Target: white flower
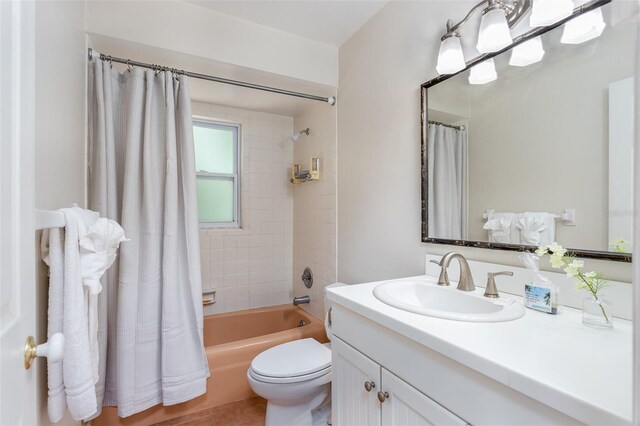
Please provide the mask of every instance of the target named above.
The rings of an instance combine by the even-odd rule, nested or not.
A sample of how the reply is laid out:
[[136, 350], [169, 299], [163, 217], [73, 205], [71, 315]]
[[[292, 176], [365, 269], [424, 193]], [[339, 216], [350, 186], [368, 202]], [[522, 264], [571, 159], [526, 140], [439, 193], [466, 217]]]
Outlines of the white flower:
[[580, 269], [584, 267], [584, 262], [580, 260], [576, 260], [574, 259], [564, 270], [568, 277], [572, 278], [578, 276], [580, 272]]
[[592, 279], [596, 277], [597, 275], [598, 274], [594, 271], [589, 271], [591, 272], [584, 273], [583, 276], [587, 279]]
[[564, 266], [565, 266], [565, 261], [563, 256], [555, 255], [557, 254], [553, 254], [550, 256], [550, 260], [552, 267], [556, 268], [560, 268]]
[[553, 242], [547, 246], [547, 249], [554, 255], [558, 255], [556, 256], [562, 257], [566, 254], [567, 250], [556, 242]]
[[541, 246], [534, 252], [540, 257], [541, 257], [548, 254], [548, 250], [547, 246]]

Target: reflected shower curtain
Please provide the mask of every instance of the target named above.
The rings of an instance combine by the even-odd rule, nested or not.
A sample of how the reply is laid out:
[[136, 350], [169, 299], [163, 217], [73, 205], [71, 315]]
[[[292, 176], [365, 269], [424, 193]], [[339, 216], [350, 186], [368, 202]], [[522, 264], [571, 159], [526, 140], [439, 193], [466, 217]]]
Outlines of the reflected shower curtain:
[[428, 236], [432, 238], [455, 239], [467, 239], [467, 232], [467, 134], [466, 129], [457, 129], [437, 124], [428, 123]]
[[160, 403], [167, 405], [183, 402], [205, 393], [209, 371], [203, 344], [200, 265], [194, 154], [189, 88], [186, 77], [133, 67], [122, 75], [107, 62], [96, 60], [89, 63], [89, 208], [120, 223], [131, 240], [121, 246], [118, 260], [103, 278], [99, 310], [100, 378], [96, 388], [99, 405], [117, 406], [120, 417], [128, 416]]

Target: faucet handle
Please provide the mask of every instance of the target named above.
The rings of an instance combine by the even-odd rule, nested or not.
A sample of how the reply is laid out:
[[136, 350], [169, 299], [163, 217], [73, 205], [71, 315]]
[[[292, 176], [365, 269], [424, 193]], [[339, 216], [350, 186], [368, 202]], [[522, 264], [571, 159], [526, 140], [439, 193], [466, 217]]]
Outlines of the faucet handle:
[[493, 272], [487, 274], [487, 283], [484, 294], [485, 297], [494, 298], [499, 298], [497, 287], [495, 283], [495, 277], [503, 275], [509, 276], [513, 276], [513, 272], [509, 271], [503, 271], [499, 272]]
[[440, 286], [449, 286], [450, 284], [447, 270], [442, 264], [442, 258], [440, 261], [432, 260], [430, 260], [430, 262], [436, 264], [441, 267], [441, 270], [437, 284]]

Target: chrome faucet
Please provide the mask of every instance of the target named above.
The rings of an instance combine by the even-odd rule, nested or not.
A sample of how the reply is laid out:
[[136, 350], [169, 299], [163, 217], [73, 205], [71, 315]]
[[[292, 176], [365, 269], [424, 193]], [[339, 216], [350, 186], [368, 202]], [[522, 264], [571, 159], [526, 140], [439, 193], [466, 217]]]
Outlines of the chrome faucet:
[[306, 295], [307, 296], [295, 297], [294, 297], [293, 301], [293, 305], [296, 306], [297, 306], [300, 304], [306, 303], [310, 303], [310, 296]]
[[467, 261], [462, 254], [455, 252], [449, 252], [443, 256], [440, 262], [441, 270], [438, 285], [449, 285], [447, 269], [452, 259], [457, 258], [460, 266], [460, 275], [457, 289], [464, 291], [474, 291], [475, 287], [470, 268]]

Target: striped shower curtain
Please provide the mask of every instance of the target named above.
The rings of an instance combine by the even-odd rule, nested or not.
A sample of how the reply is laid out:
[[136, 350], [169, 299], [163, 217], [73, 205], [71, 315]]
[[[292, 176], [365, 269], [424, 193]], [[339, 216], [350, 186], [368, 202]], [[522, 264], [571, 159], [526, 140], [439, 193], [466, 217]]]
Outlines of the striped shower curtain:
[[89, 208], [121, 224], [131, 241], [121, 247], [118, 261], [104, 277], [99, 309], [100, 378], [96, 388], [99, 406], [118, 406], [118, 416], [126, 417], [158, 404], [171, 405], [191, 399], [205, 393], [209, 371], [203, 344], [200, 265], [194, 153], [189, 89], [187, 77], [137, 68], [120, 73], [107, 62], [95, 60], [89, 63]]
[[428, 130], [428, 237], [432, 238], [453, 239], [467, 239], [468, 234], [467, 211], [467, 164], [468, 160], [467, 131], [463, 128], [454, 128], [440, 124], [429, 123]]

